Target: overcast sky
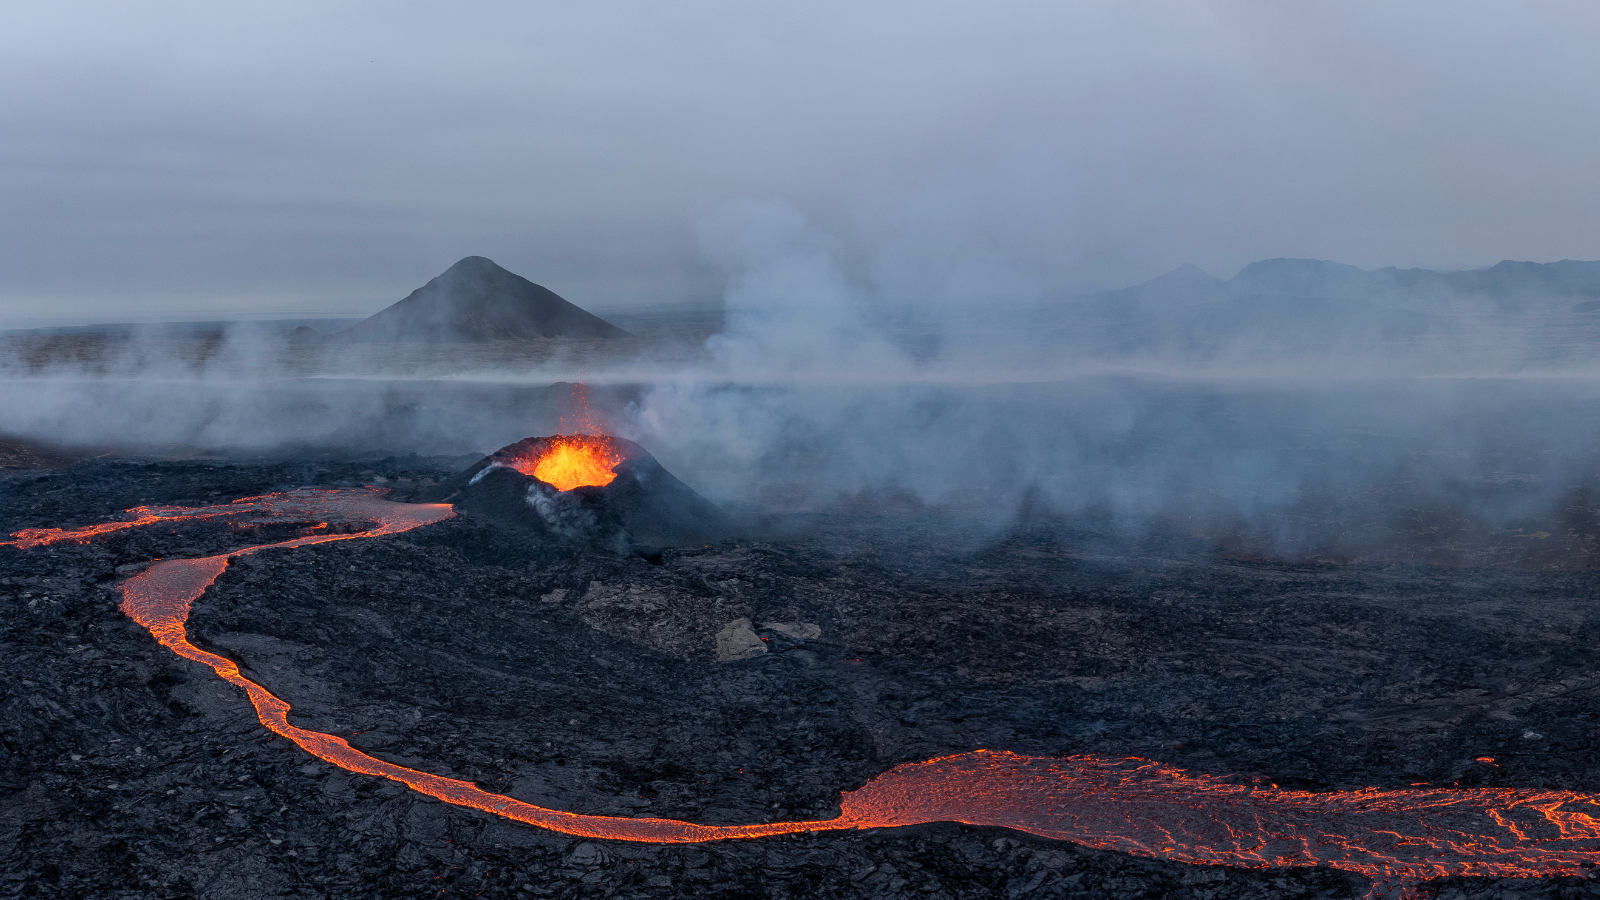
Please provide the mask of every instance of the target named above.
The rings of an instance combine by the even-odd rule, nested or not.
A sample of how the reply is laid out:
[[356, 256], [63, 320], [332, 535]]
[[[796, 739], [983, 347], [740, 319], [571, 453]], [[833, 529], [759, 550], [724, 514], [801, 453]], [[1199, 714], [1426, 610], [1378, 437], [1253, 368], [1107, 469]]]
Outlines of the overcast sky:
[[8, 3], [0, 22], [0, 325], [287, 314], [365, 314], [399, 298], [464, 255], [482, 254], [591, 308], [716, 297], [719, 277], [695, 239], [724, 204], [754, 200], [791, 206], [829, 238], [851, 278], [892, 271], [990, 273], [1011, 292], [1040, 296], [1138, 282], [1189, 261], [1225, 278], [1252, 260], [1285, 255], [1359, 264], [1470, 268], [1510, 259], [1600, 259], [1600, 3], [1486, 2], [912, 2], [295, 3]]

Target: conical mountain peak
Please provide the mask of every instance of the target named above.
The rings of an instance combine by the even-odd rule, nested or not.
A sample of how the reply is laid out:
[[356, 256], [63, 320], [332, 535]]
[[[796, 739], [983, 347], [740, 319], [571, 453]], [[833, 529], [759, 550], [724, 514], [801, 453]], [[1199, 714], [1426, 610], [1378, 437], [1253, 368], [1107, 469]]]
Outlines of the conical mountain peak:
[[566, 338], [603, 339], [626, 337], [626, 333], [545, 288], [502, 267], [486, 257], [468, 255], [405, 298], [341, 333], [345, 339], [367, 342], [475, 343], [502, 340], [540, 340]]

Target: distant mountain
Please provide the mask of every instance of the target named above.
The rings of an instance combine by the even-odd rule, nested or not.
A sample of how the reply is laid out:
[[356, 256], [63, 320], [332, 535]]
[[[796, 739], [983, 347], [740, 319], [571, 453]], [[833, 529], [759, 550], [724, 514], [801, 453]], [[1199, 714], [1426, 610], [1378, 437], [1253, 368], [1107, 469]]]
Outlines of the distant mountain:
[[1503, 363], [1516, 353], [1529, 362], [1586, 357], [1600, 349], [1600, 262], [1566, 260], [1549, 263], [1505, 261], [1491, 267], [1467, 271], [1386, 268], [1371, 270], [1325, 260], [1271, 259], [1251, 263], [1229, 280], [1218, 279], [1189, 264], [1133, 287], [1067, 298], [1033, 314], [1031, 324], [1081, 358], [1154, 356], [1190, 359], [1302, 356], [1337, 352], [1385, 356], [1425, 346], [1447, 356], [1452, 348], [1499, 354]]
[[1558, 310], [1600, 298], [1600, 262], [1564, 260], [1547, 264], [1506, 260], [1491, 267], [1462, 271], [1386, 268], [1368, 270], [1328, 261], [1291, 259], [1270, 259], [1250, 264], [1226, 284], [1229, 295], [1263, 295], [1326, 299], [1366, 299], [1412, 309], [1477, 306], [1486, 312], [1512, 313], [1537, 309]]
[[1104, 300], [1132, 302], [1137, 304], [1172, 303], [1191, 305], [1220, 299], [1229, 293], [1229, 283], [1210, 275], [1192, 264], [1184, 264], [1168, 273], [1136, 286], [1106, 293], [1100, 296]]
[[336, 335], [335, 339], [360, 342], [476, 343], [494, 341], [563, 338], [609, 339], [627, 337], [627, 333], [541, 286], [504, 269], [485, 257], [471, 256], [461, 260], [405, 298]]
[[1368, 273], [1354, 266], [1325, 260], [1310, 260], [1279, 258], [1255, 262], [1247, 266], [1226, 283], [1226, 293], [1233, 296], [1260, 295], [1280, 295], [1329, 298], [1343, 294], [1351, 288], [1361, 286]]

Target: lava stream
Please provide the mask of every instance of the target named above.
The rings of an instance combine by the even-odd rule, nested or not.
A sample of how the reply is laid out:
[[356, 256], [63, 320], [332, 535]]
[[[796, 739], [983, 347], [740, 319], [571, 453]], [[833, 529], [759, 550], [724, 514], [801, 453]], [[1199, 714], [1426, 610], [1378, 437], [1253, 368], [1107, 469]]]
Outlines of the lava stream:
[[256, 525], [298, 521], [317, 521], [325, 512], [317, 499], [333, 492], [302, 489], [296, 491], [242, 498], [227, 504], [206, 507], [140, 506], [125, 511], [129, 519], [73, 529], [46, 528], [24, 529], [13, 533], [10, 541], [0, 542], [0, 546], [11, 546], [26, 549], [57, 543], [86, 543], [94, 538], [120, 531], [166, 522], [219, 519], [246, 520]]
[[1089, 846], [1185, 863], [1256, 868], [1322, 865], [1363, 874], [1375, 882], [1369, 896], [1398, 896], [1425, 879], [1448, 875], [1531, 877], [1584, 874], [1600, 860], [1600, 795], [1515, 789], [1370, 790], [1322, 793], [1254, 788], [1140, 759], [1087, 756], [1051, 758], [981, 750], [897, 767], [841, 798], [841, 816], [828, 820], [711, 827], [672, 819], [596, 816], [552, 810], [481, 790], [469, 782], [436, 776], [380, 760], [354, 749], [343, 738], [290, 725], [290, 705], [243, 676], [234, 662], [196, 647], [186, 638], [185, 625], [192, 604], [226, 568], [228, 556], [402, 532], [453, 516], [449, 505], [407, 505], [384, 500], [378, 491], [296, 491], [199, 509], [142, 507], [131, 522], [73, 530], [38, 529], [13, 535], [15, 547], [83, 540], [114, 530], [164, 520], [233, 516], [376, 522], [365, 534], [322, 533], [202, 558], [161, 561], [121, 585], [123, 611], [179, 656], [202, 663], [247, 694], [263, 724], [318, 758], [350, 771], [391, 779], [445, 802], [582, 837], [661, 843], [682, 843], [825, 830], [888, 827], [943, 821], [1004, 827]]

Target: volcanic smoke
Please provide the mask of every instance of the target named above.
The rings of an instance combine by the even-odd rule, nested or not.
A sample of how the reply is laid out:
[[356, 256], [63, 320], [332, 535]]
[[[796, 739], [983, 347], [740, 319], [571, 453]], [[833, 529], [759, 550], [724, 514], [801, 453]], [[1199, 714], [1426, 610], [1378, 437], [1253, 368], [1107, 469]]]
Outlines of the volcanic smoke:
[[[24, 548], [83, 541], [114, 531], [162, 522], [230, 517], [258, 522], [317, 521], [319, 533], [202, 558], [161, 560], [121, 585], [121, 610], [177, 655], [204, 664], [247, 694], [262, 724], [318, 758], [352, 772], [387, 778], [440, 800], [560, 832], [584, 837], [656, 843], [686, 843], [813, 831], [890, 827], [945, 821], [1004, 827], [1093, 847], [1185, 863], [1253, 868], [1320, 865], [1355, 872], [1374, 880], [1368, 897], [1408, 896], [1421, 881], [1447, 875], [1519, 878], [1584, 874], [1600, 860], [1600, 795], [1519, 789], [1402, 789], [1319, 793], [1254, 787], [1141, 759], [1092, 756], [1032, 757], [982, 750], [896, 767], [841, 798], [841, 815], [830, 820], [711, 826], [670, 819], [597, 816], [548, 809], [482, 790], [473, 784], [391, 764], [354, 749], [343, 738], [290, 725], [290, 705], [242, 675], [236, 663], [190, 644], [184, 627], [192, 605], [227, 567], [229, 556], [404, 532], [454, 516], [448, 504], [403, 504], [385, 500], [378, 490], [301, 490], [244, 499], [228, 505], [198, 508], [142, 507], [128, 511], [133, 520], [77, 529], [36, 529], [15, 533], [11, 545]], [[344, 528], [366, 528], [361, 533], [335, 533]]]

